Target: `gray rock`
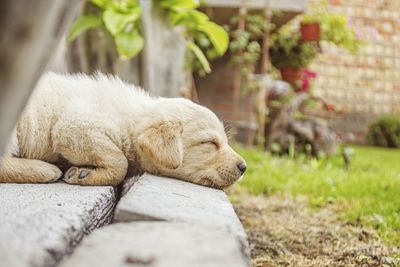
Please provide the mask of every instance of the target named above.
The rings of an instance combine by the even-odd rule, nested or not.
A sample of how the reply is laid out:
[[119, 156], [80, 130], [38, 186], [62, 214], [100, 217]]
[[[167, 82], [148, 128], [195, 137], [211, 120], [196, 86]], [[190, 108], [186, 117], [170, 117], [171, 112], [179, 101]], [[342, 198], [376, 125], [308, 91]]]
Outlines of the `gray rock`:
[[114, 221], [118, 222], [141, 221], [165, 221], [186, 222], [227, 228], [237, 237], [241, 244], [243, 253], [249, 257], [249, 249], [245, 232], [233, 208], [226, 195], [223, 191], [210, 188], [170, 178], [154, 176], [149, 174], [144, 174], [121, 199], [116, 208]]
[[0, 265], [5, 267], [46, 266], [53, 266], [79, 242], [83, 236], [96, 228], [109, 222], [115, 203], [115, 193], [113, 187], [85, 187], [69, 185], [62, 183], [54, 184], [0, 184]]
[[60, 267], [85, 267], [89, 266], [104, 267], [140, 266], [165, 267], [243, 267], [248, 266], [246, 262], [240, 255], [240, 249], [238, 243], [229, 231], [225, 229], [187, 223], [159, 222], [134, 222], [132, 223], [119, 223], [95, 230], [92, 234], [85, 238], [72, 255], [60, 264]]

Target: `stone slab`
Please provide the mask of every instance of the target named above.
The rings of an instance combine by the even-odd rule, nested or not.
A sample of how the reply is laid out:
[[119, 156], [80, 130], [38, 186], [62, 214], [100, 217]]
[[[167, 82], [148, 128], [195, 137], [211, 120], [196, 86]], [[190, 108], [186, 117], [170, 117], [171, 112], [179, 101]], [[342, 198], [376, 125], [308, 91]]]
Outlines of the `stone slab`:
[[85, 238], [70, 257], [61, 262], [60, 267], [85, 267], [89, 266], [104, 267], [146, 266], [157, 267], [241, 267], [249, 266], [241, 256], [239, 244], [230, 232], [225, 229], [187, 223], [161, 222], [132, 222], [114, 224], [95, 230], [92, 234]]
[[109, 222], [115, 205], [115, 190], [111, 187], [85, 187], [69, 185], [61, 183], [53, 184], [0, 184], [0, 266], [9, 267], [44, 267], [53, 266], [79, 242], [83, 236], [96, 228]]
[[175, 179], [144, 174], [121, 199], [116, 208], [114, 219], [115, 222], [144, 221], [163, 221], [190, 222], [194, 224], [200, 224], [227, 228], [237, 237], [241, 244], [243, 253], [248, 256], [249, 252], [246, 235], [242, 226], [231, 204], [227, 198], [225, 192]]

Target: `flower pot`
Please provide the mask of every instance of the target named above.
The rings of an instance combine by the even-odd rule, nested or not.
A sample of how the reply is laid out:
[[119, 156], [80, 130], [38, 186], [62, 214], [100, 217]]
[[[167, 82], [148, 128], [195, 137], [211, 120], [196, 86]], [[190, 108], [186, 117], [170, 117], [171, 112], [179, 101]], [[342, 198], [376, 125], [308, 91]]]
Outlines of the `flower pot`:
[[287, 82], [293, 85], [295, 84], [301, 79], [303, 70], [301, 69], [296, 69], [292, 67], [288, 66], [290, 67], [285, 67], [280, 70], [282, 80]]
[[342, 0], [330, 0], [330, 4], [335, 5], [341, 5], [342, 4]]
[[311, 41], [318, 42], [320, 39], [320, 27], [319, 23], [301, 23], [300, 31], [301, 33], [301, 39], [304, 41]]

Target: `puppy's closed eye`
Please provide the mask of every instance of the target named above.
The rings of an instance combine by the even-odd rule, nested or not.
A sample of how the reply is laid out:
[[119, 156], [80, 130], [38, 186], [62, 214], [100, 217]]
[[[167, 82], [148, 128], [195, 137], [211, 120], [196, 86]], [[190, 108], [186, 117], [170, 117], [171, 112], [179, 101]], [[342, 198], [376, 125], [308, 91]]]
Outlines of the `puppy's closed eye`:
[[219, 149], [220, 146], [218, 142], [214, 140], [205, 140], [207, 141], [203, 141], [199, 144], [204, 145], [212, 146], [216, 149]]

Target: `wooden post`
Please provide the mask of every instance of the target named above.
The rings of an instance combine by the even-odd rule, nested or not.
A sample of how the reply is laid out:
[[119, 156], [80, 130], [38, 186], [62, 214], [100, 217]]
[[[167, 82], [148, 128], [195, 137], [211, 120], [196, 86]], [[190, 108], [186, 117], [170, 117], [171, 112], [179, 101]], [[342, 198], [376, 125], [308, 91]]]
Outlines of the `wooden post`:
[[[267, 98], [266, 91], [263, 83], [258, 93], [257, 102], [258, 124], [257, 144], [264, 147], [265, 141], [265, 122], [266, 122], [265, 118], [267, 110], [266, 104]], [[261, 73], [264, 77], [268, 73], [269, 61], [269, 29], [268, 29], [271, 19], [272, 15], [271, 4], [271, 0], [266, 0], [264, 12], [265, 21], [264, 23], [268, 24], [266, 28], [267, 29], [264, 33], [262, 46]]]
[[185, 73], [184, 64], [186, 45], [183, 35], [178, 31], [182, 30], [171, 25], [166, 14], [155, 0], [141, 0], [142, 14], [142, 31], [145, 41], [145, 45], [141, 57], [141, 75], [144, 88], [150, 91], [154, 95], [172, 97], [176, 97], [180, 95], [180, 90], [185, 84]]
[[[235, 69], [234, 74], [233, 98], [233, 103], [235, 119], [237, 119], [239, 110], [240, 101], [241, 89], [242, 79], [241, 74], [241, 70], [242, 64], [238, 63]], [[247, 10], [244, 4], [244, 0], [241, 1], [241, 6], [239, 7], [238, 28], [239, 31], [244, 31], [245, 29], [245, 16], [247, 12]], [[237, 132], [237, 125], [234, 125], [234, 131]], [[242, 53], [241, 51], [240, 54]]]
[[0, 39], [0, 155], [2, 155], [9, 137], [35, 85], [66, 28], [72, 21], [80, 6], [81, 0], [17, 0], [2, 0], [0, 3], [0, 30], [1, 34]]
[[[264, 32], [262, 48], [262, 58], [261, 73], [265, 75], [268, 71], [269, 63], [269, 29]], [[265, 21], [264, 22], [267, 26], [268, 28], [271, 21], [272, 12], [271, 7], [271, 0], [266, 0], [264, 12]]]

